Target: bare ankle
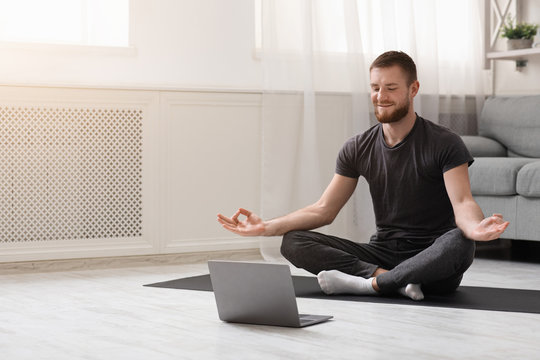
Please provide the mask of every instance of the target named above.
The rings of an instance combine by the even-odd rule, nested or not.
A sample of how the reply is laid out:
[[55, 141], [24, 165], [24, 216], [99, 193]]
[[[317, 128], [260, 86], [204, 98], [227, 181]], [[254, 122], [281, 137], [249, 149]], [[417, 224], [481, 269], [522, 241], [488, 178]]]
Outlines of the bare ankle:
[[377, 277], [377, 276], [386, 272], [387, 272], [389, 271], [383, 268], [379, 267], [378, 267], [372, 275], [372, 277]]
[[380, 292], [380, 288], [378, 286], [377, 282], [377, 278], [375, 277], [373, 277], [372, 282], [372, 286], [375, 291]]

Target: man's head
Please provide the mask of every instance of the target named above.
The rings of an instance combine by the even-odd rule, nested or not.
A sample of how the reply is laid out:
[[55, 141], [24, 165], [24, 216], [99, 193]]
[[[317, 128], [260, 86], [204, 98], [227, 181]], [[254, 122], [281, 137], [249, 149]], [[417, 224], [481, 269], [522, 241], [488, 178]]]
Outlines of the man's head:
[[382, 123], [391, 123], [399, 121], [409, 114], [414, 113], [411, 104], [419, 89], [415, 63], [408, 55], [402, 52], [390, 51], [382, 54], [370, 65], [371, 98], [374, 106], [376, 118]]
[[415, 81], [417, 80], [417, 73], [416, 66], [414, 62], [410, 56], [403, 52], [399, 51], [389, 51], [382, 54], [376, 58], [373, 62], [370, 67], [370, 73], [375, 68], [389, 68], [395, 66], [399, 66], [407, 77], [407, 85], [411, 85]]

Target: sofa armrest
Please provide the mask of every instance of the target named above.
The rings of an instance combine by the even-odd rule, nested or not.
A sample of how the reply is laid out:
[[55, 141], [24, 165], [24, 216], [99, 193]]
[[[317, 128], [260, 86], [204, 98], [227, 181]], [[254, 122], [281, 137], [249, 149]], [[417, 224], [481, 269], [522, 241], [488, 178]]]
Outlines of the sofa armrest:
[[507, 151], [505, 147], [500, 143], [490, 138], [485, 137], [481, 136], [462, 136], [463, 141], [473, 157], [507, 157]]

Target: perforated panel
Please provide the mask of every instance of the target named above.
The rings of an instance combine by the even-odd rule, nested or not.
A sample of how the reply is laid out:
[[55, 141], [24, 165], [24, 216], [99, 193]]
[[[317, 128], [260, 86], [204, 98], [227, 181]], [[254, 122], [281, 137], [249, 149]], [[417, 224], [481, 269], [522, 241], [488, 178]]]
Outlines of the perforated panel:
[[142, 129], [143, 111], [138, 109], [20, 107], [16, 106], [0, 106], [0, 242], [21, 242], [142, 236]]

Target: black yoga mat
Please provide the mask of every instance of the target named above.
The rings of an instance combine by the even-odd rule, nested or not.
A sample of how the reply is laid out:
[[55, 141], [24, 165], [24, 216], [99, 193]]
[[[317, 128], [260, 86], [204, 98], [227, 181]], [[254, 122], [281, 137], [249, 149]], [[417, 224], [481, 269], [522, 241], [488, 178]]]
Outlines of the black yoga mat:
[[[540, 290], [529, 290], [485, 287], [461, 286], [453, 293], [445, 295], [427, 295], [423, 301], [415, 301], [399, 296], [365, 296], [343, 295], [327, 295], [322, 292], [315, 277], [292, 276], [296, 297], [312, 298], [330, 300], [335, 300], [407, 305], [425, 306], [500, 311], [532, 313], [540, 313]], [[212, 291], [212, 286], [209, 275], [196, 276], [151, 284], [143, 286], [205, 291]]]

